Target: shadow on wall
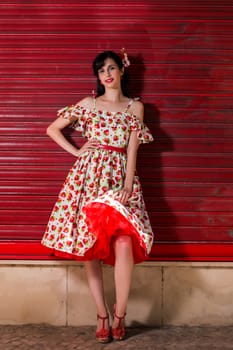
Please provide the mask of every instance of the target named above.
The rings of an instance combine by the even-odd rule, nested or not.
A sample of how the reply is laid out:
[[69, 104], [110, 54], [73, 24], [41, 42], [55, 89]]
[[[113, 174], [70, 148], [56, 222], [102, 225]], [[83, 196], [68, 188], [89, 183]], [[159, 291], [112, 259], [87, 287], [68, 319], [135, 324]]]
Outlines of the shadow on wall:
[[[166, 183], [164, 179], [163, 169], [166, 165], [162, 157], [164, 152], [172, 152], [174, 149], [172, 138], [160, 127], [160, 112], [156, 106], [156, 103], [145, 103], [143, 100], [145, 110], [144, 117], [144, 121], [151, 131], [155, 140], [152, 143], [143, 145], [139, 149], [138, 154], [137, 169], [142, 185], [145, 202], [146, 202], [153, 230], [155, 234], [155, 241], [167, 241], [171, 236], [176, 242], [175, 222], [175, 218], [171, 209], [166, 199], [165, 189]], [[144, 77], [146, 69], [142, 55], [140, 54], [134, 57], [129, 57], [133, 63], [129, 68], [129, 74], [131, 78], [130, 92], [132, 96], [140, 97], [144, 92]]]

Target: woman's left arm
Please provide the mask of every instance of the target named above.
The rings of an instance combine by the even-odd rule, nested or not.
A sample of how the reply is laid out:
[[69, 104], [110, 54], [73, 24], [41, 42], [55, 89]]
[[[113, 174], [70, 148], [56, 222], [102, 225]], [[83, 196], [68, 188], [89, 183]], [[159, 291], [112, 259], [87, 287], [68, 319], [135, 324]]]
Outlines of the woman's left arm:
[[[119, 200], [121, 204], [125, 205], [132, 193], [133, 184], [136, 167], [137, 157], [137, 153], [139, 145], [139, 141], [137, 137], [137, 131], [132, 131], [130, 135], [129, 141], [127, 149], [127, 155], [126, 174], [124, 182], [124, 186], [120, 192], [119, 190], [119, 195], [118, 200]], [[143, 119], [144, 111], [144, 107], [142, 103], [138, 101], [133, 103], [135, 104], [134, 108], [133, 113], [137, 115], [138, 118], [142, 123]]]

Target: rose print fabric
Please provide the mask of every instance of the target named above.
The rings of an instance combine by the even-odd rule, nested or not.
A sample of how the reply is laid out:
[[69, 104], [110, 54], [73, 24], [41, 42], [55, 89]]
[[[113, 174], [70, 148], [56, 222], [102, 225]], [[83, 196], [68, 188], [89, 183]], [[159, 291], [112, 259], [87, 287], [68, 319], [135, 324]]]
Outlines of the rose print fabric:
[[[51, 214], [45, 233], [42, 239], [42, 244], [52, 249], [54, 254], [62, 257], [83, 260], [99, 259], [106, 263], [114, 265], [115, 260], [113, 246], [114, 240], [117, 235], [132, 235], [135, 264], [145, 260], [150, 251], [153, 241], [153, 234], [143, 198], [141, 186], [138, 176], [134, 176], [133, 190], [132, 195], [124, 207], [117, 199], [117, 192], [123, 187], [126, 169], [127, 155], [114, 150], [100, 148], [90, 151], [86, 151], [79, 156], [67, 175]], [[131, 131], [136, 131], [140, 143], [145, 143], [153, 141], [153, 137], [145, 124], [140, 122], [136, 116], [127, 112], [128, 106], [124, 112], [115, 113], [96, 109], [94, 104], [93, 109], [87, 109], [79, 105], [68, 106], [58, 112], [58, 116], [70, 120], [74, 129], [82, 133], [85, 138], [89, 139], [93, 138], [98, 139], [100, 144], [123, 148], [127, 147]]]

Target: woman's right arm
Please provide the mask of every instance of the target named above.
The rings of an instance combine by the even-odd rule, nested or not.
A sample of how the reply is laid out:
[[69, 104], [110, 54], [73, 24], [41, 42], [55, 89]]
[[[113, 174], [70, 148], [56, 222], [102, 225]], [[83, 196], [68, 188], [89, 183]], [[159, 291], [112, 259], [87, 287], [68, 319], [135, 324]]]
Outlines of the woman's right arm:
[[68, 120], [61, 117], [58, 117], [55, 121], [50, 124], [47, 129], [47, 135], [51, 137], [58, 145], [68, 152], [76, 157], [80, 156], [84, 151], [88, 150], [92, 150], [98, 147], [99, 143], [96, 139], [92, 139], [88, 141], [79, 149], [78, 149], [69, 142], [65, 137], [62, 132], [62, 130], [70, 124], [72, 122]]
[[63, 129], [68, 126], [71, 122], [68, 120], [61, 117], [58, 117], [56, 120], [49, 125], [46, 131], [47, 135], [55, 141], [58, 145], [71, 154], [77, 157], [80, 155], [80, 150], [78, 149], [69, 142], [65, 137], [62, 132], [62, 128]]

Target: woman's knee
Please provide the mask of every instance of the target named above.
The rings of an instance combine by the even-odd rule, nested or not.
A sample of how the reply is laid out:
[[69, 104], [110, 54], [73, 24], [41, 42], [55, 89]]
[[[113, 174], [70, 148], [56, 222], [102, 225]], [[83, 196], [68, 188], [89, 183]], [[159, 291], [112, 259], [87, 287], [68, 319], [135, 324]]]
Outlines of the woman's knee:
[[132, 248], [132, 241], [131, 237], [126, 235], [124, 235], [117, 237], [115, 240], [115, 248], [118, 249], [131, 250]]

